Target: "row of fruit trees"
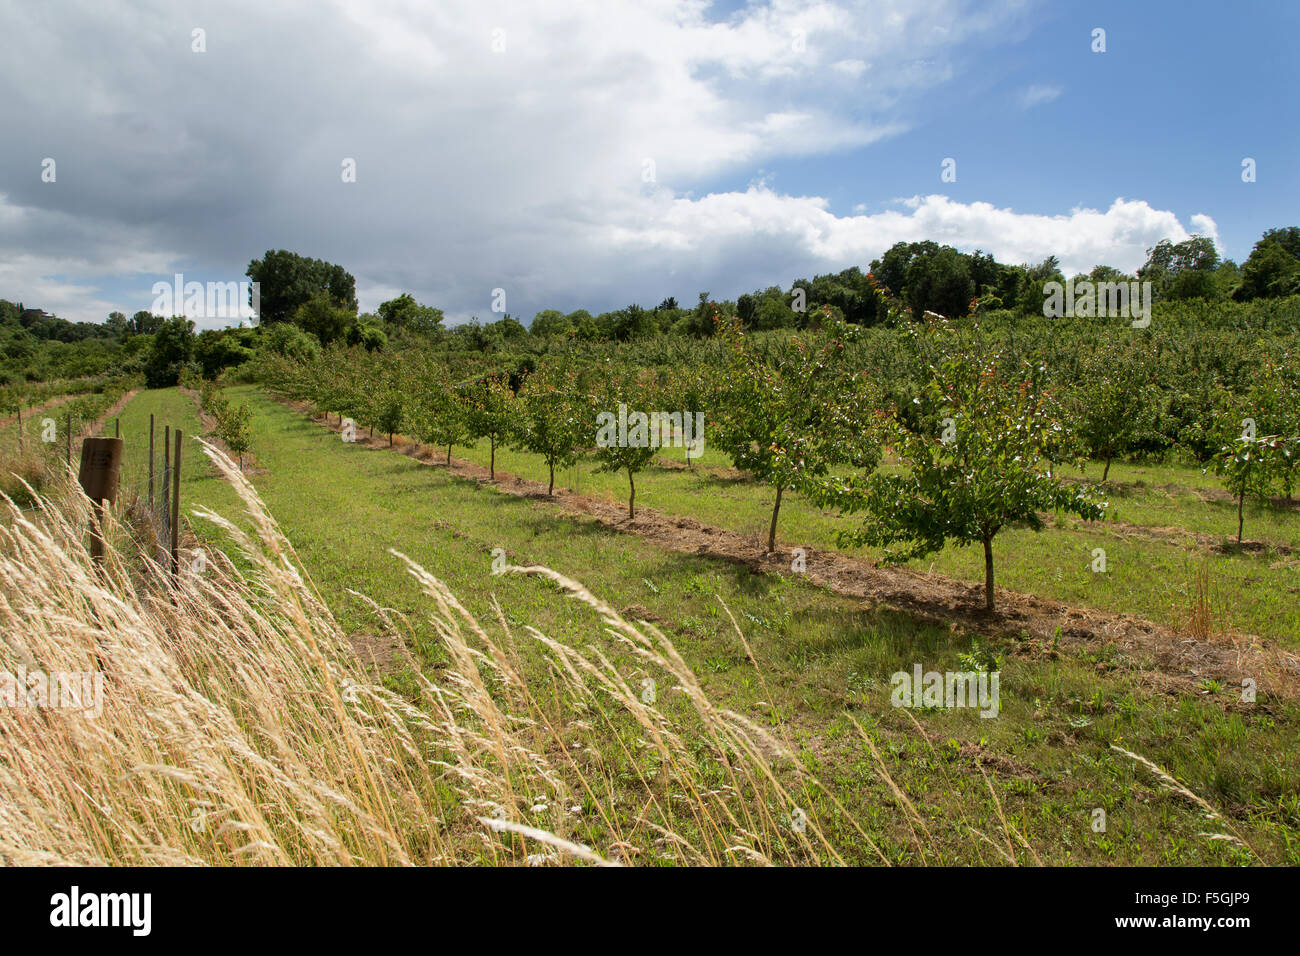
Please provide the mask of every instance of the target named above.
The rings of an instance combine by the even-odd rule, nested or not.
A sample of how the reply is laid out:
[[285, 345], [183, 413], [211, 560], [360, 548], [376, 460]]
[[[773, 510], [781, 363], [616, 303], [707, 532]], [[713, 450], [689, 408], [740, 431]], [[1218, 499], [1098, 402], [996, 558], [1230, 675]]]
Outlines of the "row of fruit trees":
[[[721, 349], [707, 362], [652, 366], [608, 356], [594, 360], [549, 354], [527, 368], [491, 368], [463, 378], [435, 351], [401, 357], [358, 349], [330, 349], [311, 362], [268, 356], [264, 378], [271, 389], [388, 436], [401, 433], [452, 455], [455, 446], [488, 441], [490, 475], [494, 478], [497, 448], [507, 446], [542, 456], [549, 469], [548, 493], [554, 493], [556, 471], [588, 458], [600, 470], [627, 474], [629, 518], [635, 515], [636, 478], [662, 451], [645, 443], [597, 441], [600, 425], [619, 409], [703, 412], [708, 446], [723, 451], [736, 468], [775, 490], [766, 547], [775, 551], [782, 496], [793, 492], [852, 517], [840, 534], [841, 544], [882, 548], [885, 562], [900, 562], [934, 553], [949, 544], [983, 546], [986, 606], [994, 608], [994, 539], [1008, 527], [1042, 528], [1044, 516], [1057, 513], [1098, 521], [1105, 515], [1104, 489], [1112, 460], [1122, 454], [1158, 387], [1153, 367], [1143, 355], [1113, 342], [1082, 357], [1070, 388], [1062, 388], [1042, 365], [990, 343], [976, 328], [940, 321], [899, 330], [897, 355], [887, 371], [861, 367], [851, 343], [862, 330], [829, 317], [816, 332], [790, 336], [747, 336], [734, 323], [720, 322]], [[1300, 454], [1300, 376], [1294, 363], [1269, 363], [1257, 373], [1247, 394], [1224, 397], [1203, 427], [1217, 437], [1217, 451], [1208, 463], [1237, 500], [1240, 541], [1246, 501], [1292, 496]], [[1079, 478], [1088, 459], [1102, 465], [1101, 486]]]

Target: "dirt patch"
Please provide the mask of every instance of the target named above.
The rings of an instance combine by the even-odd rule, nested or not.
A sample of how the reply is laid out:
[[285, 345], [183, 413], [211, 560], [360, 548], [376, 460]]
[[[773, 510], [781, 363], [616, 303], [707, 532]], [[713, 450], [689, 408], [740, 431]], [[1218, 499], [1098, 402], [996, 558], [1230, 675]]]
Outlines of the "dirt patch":
[[[804, 548], [805, 576], [815, 584], [864, 601], [867, 608], [899, 609], [921, 620], [968, 632], [1012, 638], [1054, 648], [1058, 643], [1086, 649], [1114, 648], [1128, 658], [1146, 658], [1162, 675], [1161, 685], [1172, 692], [1197, 693], [1203, 680], [1214, 679], [1239, 688], [1243, 678], [1252, 678], [1261, 691], [1296, 698], [1300, 656], [1280, 649], [1271, 641], [1245, 634], [1225, 635], [1210, 641], [1198, 641], [1163, 626], [1130, 615], [1069, 606], [1052, 599], [998, 589], [998, 609], [991, 613], [983, 608], [983, 586], [904, 567], [877, 567], [874, 563], [835, 551]], [[501, 492], [548, 503], [570, 513], [588, 516], [603, 526], [645, 538], [668, 551], [712, 557], [750, 568], [756, 572], [795, 576], [789, 550], [765, 553], [760, 537], [709, 526], [689, 517], [667, 515], [641, 508], [634, 519], [628, 520], [624, 503], [575, 494], [561, 488], [548, 497], [545, 485], [497, 470], [495, 481], [489, 481], [485, 467], [454, 457], [448, 467], [445, 449], [433, 451], [402, 436], [392, 448], [480, 485], [491, 484]], [[358, 439], [356, 443], [371, 448], [389, 448], [388, 438]], [[307, 403], [275, 399], [304, 414], [311, 414]], [[341, 426], [318, 415], [313, 419], [337, 432]]]
[[408, 662], [410, 656], [398, 635], [390, 634], [349, 634], [348, 639], [356, 655], [364, 665], [379, 672], [390, 672], [400, 665]]
[[658, 627], [662, 630], [673, 629], [672, 624], [639, 603], [622, 608], [619, 612], [625, 620], [650, 623]]
[[1038, 769], [1020, 763], [1009, 757], [989, 750], [975, 743], [965, 742], [960, 745], [959, 755], [965, 763], [972, 766], [977, 762], [1003, 776], [1014, 777], [1023, 781], [1035, 780], [1043, 776]]

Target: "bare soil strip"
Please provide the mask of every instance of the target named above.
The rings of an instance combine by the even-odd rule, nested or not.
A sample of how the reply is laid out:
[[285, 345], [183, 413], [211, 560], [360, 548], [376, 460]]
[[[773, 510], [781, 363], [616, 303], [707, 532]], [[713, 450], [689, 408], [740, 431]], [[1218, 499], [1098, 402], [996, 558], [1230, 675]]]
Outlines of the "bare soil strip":
[[77, 437], [95, 436], [105, 429], [107, 422], [120, 414], [131, 400], [137, 395], [139, 389], [132, 389], [124, 394], [93, 423], [83, 427]]
[[[1018, 638], [1021, 653], [1054, 656], [1057, 643], [1099, 650], [1109, 646], [1143, 666], [1142, 682], [1161, 692], [1199, 693], [1202, 680], [1213, 679], [1240, 688], [1243, 677], [1253, 679], [1260, 690], [1290, 698], [1298, 696], [1296, 676], [1300, 676], [1300, 655], [1277, 647], [1276, 642], [1247, 634], [1218, 635], [1205, 642], [1131, 615], [1070, 606], [1051, 599], [998, 588], [998, 610], [990, 614], [983, 607], [983, 584], [969, 584], [941, 575], [900, 567], [886, 568], [839, 552], [805, 548], [806, 578], [839, 594], [864, 600], [866, 608], [900, 609], [922, 620], [968, 632]], [[666, 550], [721, 559], [761, 572], [794, 576], [790, 551], [764, 552], [763, 543], [748, 535], [706, 525], [689, 517], [665, 515], [642, 508], [630, 522], [624, 504], [558, 489], [548, 497], [545, 485], [497, 470], [495, 482], [488, 479], [488, 469], [453, 456], [449, 473], [508, 494], [544, 502], [568, 512], [587, 516], [608, 528], [644, 537]], [[447, 468], [445, 451], [422, 446], [404, 436], [395, 436], [392, 448], [425, 464]], [[271, 397], [338, 433], [342, 425], [312, 413], [309, 404]], [[389, 449], [387, 437], [358, 438], [355, 443], [371, 449]]]

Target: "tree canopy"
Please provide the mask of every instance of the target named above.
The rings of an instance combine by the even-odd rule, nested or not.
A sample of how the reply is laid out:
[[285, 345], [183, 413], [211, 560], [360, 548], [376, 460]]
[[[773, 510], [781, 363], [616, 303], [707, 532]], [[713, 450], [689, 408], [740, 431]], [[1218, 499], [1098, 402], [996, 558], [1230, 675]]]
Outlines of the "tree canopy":
[[284, 250], [268, 250], [262, 258], [251, 260], [246, 273], [250, 280], [259, 284], [259, 322], [264, 325], [293, 320], [300, 308], [314, 297], [325, 295], [335, 307], [348, 310], [355, 316], [358, 307], [354, 277], [341, 266], [318, 259], [309, 258]]

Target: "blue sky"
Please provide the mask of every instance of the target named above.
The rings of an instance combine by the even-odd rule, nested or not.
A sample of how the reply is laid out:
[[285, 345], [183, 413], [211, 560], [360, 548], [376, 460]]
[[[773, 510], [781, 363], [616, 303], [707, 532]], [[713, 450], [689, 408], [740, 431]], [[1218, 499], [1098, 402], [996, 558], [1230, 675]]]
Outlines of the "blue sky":
[[[1156, 241], [1207, 233], [1240, 262], [1265, 228], [1298, 223], [1295, 42], [1300, 6], [1289, 3], [974, 3], [963, 0], [783, 0], [762, 4], [705, 4], [692, 0], [556, 4], [463, 0], [428, 5], [392, 0], [263, 3], [84, 0], [44, 6], [0, 0], [0, 118], [10, 135], [0, 156], [0, 295], [77, 319], [102, 320], [109, 310], [149, 308], [156, 280], [238, 281], [251, 258], [278, 247], [341, 263], [354, 273], [364, 310], [404, 290], [447, 311], [449, 319], [491, 318], [492, 290], [506, 289], [508, 312], [526, 321], [541, 308], [605, 310], [708, 290], [718, 297], [869, 262], [895, 241], [929, 238], [1021, 263], [1056, 253], [1070, 271], [1106, 263], [1133, 270]], [[43, 158], [58, 160], [57, 183], [40, 181]], [[357, 160], [357, 182], [341, 183], [340, 162]], [[1257, 182], [1241, 182], [1242, 158], [1256, 159]], [[1093, 28], [1106, 30], [1106, 53], [1091, 51]], [[941, 181], [942, 159], [956, 160], [956, 182]], [[204, 29], [205, 50], [192, 50], [194, 29]]]
[[[1056, 214], [1078, 205], [1103, 209], [1117, 197], [1140, 198], [1183, 219], [1204, 211], [1218, 223], [1222, 255], [1242, 261], [1264, 229], [1297, 220], [1300, 191], [1300, 71], [1295, 43], [1300, 31], [1300, 3], [1189, 3], [1079, 2], [1036, 5], [1025, 23], [1002, 42], [955, 51], [957, 60], [969, 55], [960, 79], [925, 92], [918, 100], [911, 129], [887, 141], [852, 151], [768, 163], [769, 182], [777, 188], [826, 196], [837, 214], [849, 214], [862, 202], [871, 211], [919, 191], [939, 191], [961, 202], [983, 201], [1029, 213]], [[957, 160], [957, 182], [941, 184], [939, 162], [948, 156]], [[1241, 181], [1241, 161], [1247, 156], [1257, 160], [1257, 182]], [[1106, 53], [1092, 52], [1092, 30], [1106, 29]], [[734, 178], [709, 185], [732, 189], [743, 183]], [[722, 17], [745, 4], [725, 4], [716, 10]]]

